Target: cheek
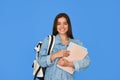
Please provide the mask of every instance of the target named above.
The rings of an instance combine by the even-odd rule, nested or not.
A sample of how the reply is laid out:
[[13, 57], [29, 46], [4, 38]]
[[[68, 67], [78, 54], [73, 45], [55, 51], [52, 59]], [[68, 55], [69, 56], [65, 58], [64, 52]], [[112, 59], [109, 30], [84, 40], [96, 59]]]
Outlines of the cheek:
[[65, 26], [66, 31], [68, 31], [68, 26]]
[[61, 27], [60, 25], [57, 25], [57, 29]]
[[57, 32], [60, 28], [60, 27], [58, 24], [57, 28]]
[[68, 26], [66, 28], [68, 31]]

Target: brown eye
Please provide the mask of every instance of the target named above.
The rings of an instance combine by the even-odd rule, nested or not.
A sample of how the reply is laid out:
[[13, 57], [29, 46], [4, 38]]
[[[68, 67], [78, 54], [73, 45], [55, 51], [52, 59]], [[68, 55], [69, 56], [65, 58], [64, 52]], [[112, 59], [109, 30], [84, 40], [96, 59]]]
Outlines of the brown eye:
[[60, 22], [58, 22], [57, 25], [60, 25]]
[[64, 22], [64, 25], [68, 25], [68, 23], [66, 22]]

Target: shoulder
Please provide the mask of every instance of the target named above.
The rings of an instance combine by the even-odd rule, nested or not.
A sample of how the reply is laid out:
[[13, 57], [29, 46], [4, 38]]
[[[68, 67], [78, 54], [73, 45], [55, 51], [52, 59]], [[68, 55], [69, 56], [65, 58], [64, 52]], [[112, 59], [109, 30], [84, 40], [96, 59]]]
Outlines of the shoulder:
[[81, 46], [83, 46], [83, 45], [82, 41], [81, 41], [77, 39], [70, 39], [70, 41], [75, 43]]
[[47, 35], [42, 41], [42, 46], [47, 46], [49, 41], [49, 37]]
[[87, 49], [80, 40], [76, 39], [71, 39], [71, 42], [78, 44], [80, 46], [82, 46], [86, 51]]
[[54, 35], [48, 35], [44, 38], [43, 43], [49, 44], [48, 43], [48, 42], [56, 38], [55, 37]]
[[47, 35], [43, 40], [43, 42], [45, 42], [49, 40], [49, 37]]

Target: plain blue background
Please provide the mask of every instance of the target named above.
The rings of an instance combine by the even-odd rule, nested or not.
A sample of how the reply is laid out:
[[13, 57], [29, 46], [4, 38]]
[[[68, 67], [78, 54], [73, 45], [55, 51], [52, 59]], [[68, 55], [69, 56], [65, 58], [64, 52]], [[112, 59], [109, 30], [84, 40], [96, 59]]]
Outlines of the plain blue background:
[[119, 36], [120, 29], [119, 31], [120, 23], [120, 5], [119, 7], [120, 1], [118, 0], [0, 0], [0, 80], [31, 80], [33, 79], [32, 70], [31, 66], [33, 62], [35, 56], [34, 47], [40, 39], [41, 42], [46, 36], [52, 32], [53, 21], [56, 15], [61, 12], [64, 12], [68, 14], [71, 20], [73, 32], [74, 37], [82, 41], [85, 47], [87, 47], [91, 61], [91, 63], [88, 69], [84, 71], [80, 71], [76, 73], [75, 72], [75, 76], [76, 80], [120, 80], [120, 75], [119, 77], [120, 71], [120, 62], [119, 56], [120, 58], [119, 39], [120, 41]]

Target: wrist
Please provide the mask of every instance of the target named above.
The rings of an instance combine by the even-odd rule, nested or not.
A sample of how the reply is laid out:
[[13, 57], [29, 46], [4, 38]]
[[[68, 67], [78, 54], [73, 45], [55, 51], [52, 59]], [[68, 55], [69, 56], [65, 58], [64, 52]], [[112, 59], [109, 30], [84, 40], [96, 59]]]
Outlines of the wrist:
[[73, 67], [74, 69], [74, 65], [73, 62], [70, 62], [68, 63], [69, 67]]
[[51, 58], [51, 62], [55, 60], [56, 59], [56, 55], [54, 54], [52, 54], [50, 60]]

